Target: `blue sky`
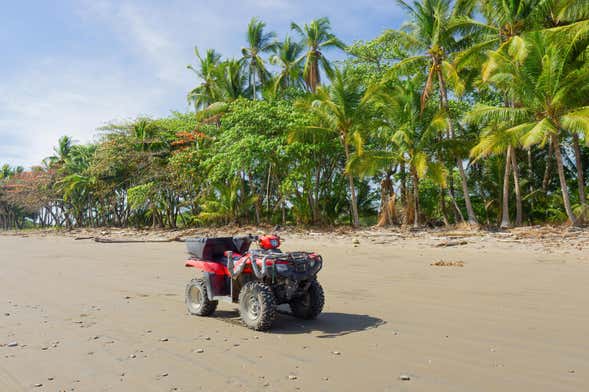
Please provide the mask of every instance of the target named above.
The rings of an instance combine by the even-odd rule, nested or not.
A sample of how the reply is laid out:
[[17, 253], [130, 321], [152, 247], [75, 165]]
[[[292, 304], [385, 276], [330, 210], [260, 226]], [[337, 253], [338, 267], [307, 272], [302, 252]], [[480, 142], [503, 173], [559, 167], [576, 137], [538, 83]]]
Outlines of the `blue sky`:
[[346, 42], [373, 38], [386, 28], [398, 28], [404, 16], [392, 0], [337, 1], [333, 0], [243, 0], [239, 1], [169, 0], [37, 0], [21, 0], [4, 4], [0, 18], [0, 46], [3, 50], [0, 73], [0, 164], [32, 166], [50, 154], [59, 137], [66, 134], [83, 143], [93, 140], [97, 128], [108, 122], [133, 118], [139, 115], [159, 116], [168, 114], [172, 110], [189, 110], [185, 95], [198, 81], [185, 67], [194, 60], [193, 47], [218, 49], [225, 57], [238, 56], [243, 45], [246, 26], [252, 16], [260, 17], [281, 36], [287, 33], [291, 20], [301, 24], [319, 16], [329, 16], [334, 32]]

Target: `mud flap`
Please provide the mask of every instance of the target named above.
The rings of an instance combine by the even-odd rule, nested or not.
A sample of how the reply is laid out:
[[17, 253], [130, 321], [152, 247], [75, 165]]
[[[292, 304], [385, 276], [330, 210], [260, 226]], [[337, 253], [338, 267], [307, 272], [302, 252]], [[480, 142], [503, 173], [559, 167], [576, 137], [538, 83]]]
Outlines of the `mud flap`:
[[210, 301], [215, 300], [215, 297], [221, 297], [229, 295], [229, 290], [226, 283], [226, 277], [212, 273], [207, 273], [203, 273], [203, 278], [205, 282], [207, 290], [207, 295]]

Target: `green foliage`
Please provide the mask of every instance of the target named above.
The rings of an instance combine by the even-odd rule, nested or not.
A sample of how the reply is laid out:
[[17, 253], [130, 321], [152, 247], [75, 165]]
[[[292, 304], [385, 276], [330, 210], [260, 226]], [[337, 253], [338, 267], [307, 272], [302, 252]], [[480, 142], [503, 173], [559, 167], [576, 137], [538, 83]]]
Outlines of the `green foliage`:
[[[66, 135], [58, 140], [52, 155], [31, 171], [5, 165], [0, 168], [0, 228], [28, 226], [143, 226], [166, 227], [231, 224], [372, 225], [402, 224], [435, 225], [465, 221], [504, 226], [515, 215], [517, 224], [567, 221], [580, 224], [589, 221], [586, 179], [589, 171], [589, 5], [583, 0], [396, 0], [406, 12], [407, 22], [400, 30], [388, 30], [373, 39], [345, 46], [334, 33], [327, 17], [290, 26], [293, 34], [280, 39], [257, 17], [249, 21], [240, 58], [225, 58], [213, 49], [202, 52], [195, 48], [196, 64], [188, 66], [198, 80], [187, 96], [195, 112], [174, 112], [163, 118], [142, 117], [101, 127], [97, 142], [82, 146]], [[328, 60], [330, 50], [344, 50], [347, 56], [338, 64]]]

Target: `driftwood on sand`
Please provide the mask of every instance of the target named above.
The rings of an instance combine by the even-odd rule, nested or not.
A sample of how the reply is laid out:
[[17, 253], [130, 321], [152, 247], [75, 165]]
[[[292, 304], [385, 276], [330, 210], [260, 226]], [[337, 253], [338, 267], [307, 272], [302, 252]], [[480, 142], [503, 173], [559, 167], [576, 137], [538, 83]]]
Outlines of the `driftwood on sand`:
[[176, 237], [165, 239], [113, 239], [109, 238], [95, 237], [93, 241], [100, 243], [158, 243], [181, 242], [185, 242], [181, 237]]
[[445, 247], [460, 246], [468, 244], [468, 241], [460, 240], [462, 241], [445, 241], [437, 244], [436, 247]]

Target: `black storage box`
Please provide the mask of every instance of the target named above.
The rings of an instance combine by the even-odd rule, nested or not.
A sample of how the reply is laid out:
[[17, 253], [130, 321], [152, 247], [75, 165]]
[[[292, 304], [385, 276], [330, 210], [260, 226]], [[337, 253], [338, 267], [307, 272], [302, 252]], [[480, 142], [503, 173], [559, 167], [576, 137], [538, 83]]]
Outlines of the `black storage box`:
[[186, 239], [186, 244], [188, 252], [192, 257], [203, 260], [214, 261], [224, 261], [225, 258], [224, 253], [227, 251], [231, 251], [235, 253], [243, 254], [248, 251], [252, 241], [251, 237], [229, 237], [207, 238], [194, 238]]

